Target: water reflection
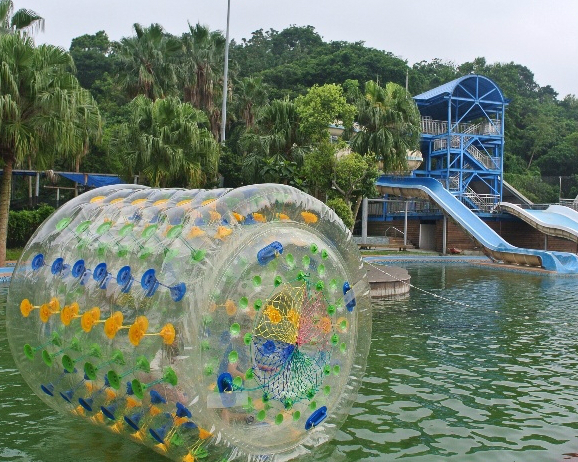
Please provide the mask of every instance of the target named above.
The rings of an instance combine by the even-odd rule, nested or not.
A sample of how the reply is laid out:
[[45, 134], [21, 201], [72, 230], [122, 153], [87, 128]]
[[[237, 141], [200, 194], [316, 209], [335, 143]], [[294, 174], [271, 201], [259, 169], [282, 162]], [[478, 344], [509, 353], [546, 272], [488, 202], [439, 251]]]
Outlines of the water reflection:
[[[312, 459], [322, 461], [371, 461], [468, 462], [557, 462], [573, 459], [578, 450], [578, 351], [577, 332], [578, 310], [577, 279], [533, 276], [467, 266], [407, 265], [413, 284], [429, 293], [412, 290], [409, 298], [382, 301], [375, 305], [372, 345], [365, 380], [358, 400], [336, 439], [318, 450]], [[79, 461], [166, 460], [133, 443], [50, 410], [29, 390], [14, 367], [6, 342], [4, 316], [0, 311], [0, 459], [10, 461], [30, 460], [48, 462]], [[431, 294], [462, 303], [455, 304]]]

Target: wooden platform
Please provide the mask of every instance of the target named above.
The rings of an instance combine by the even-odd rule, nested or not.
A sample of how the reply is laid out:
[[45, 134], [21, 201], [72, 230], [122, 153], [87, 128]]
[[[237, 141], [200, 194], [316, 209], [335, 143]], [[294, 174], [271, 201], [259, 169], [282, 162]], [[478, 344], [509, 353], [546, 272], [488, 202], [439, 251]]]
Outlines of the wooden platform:
[[379, 269], [367, 264], [367, 273], [371, 291], [371, 298], [385, 298], [403, 295], [409, 293], [410, 287], [410, 275], [405, 269], [394, 266], [385, 266], [380, 265]]

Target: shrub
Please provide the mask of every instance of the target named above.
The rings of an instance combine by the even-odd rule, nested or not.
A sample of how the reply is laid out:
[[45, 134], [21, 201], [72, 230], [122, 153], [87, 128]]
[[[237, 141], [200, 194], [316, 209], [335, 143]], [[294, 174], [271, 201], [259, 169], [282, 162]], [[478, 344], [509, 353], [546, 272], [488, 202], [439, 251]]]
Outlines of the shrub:
[[351, 229], [354, 223], [354, 218], [351, 209], [347, 204], [342, 198], [334, 198], [327, 201], [327, 206], [334, 210], [336, 214], [340, 217], [343, 222], [348, 229]]
[[10, 248], [24, 247], [32, 235], [44, 220], [54, 212], [54, 208], [45, 204], [34, 210], [9, 211], [8, 230], [7, 247]]

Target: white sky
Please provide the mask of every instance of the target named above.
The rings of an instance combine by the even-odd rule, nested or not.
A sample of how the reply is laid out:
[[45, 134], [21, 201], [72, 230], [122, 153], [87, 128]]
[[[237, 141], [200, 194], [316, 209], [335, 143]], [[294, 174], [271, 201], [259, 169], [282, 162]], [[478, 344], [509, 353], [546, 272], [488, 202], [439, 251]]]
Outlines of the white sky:
[[[281, 2], [261, 0], [231, 0], [230, 36], [238, 41], [260, 28], [281, 30], [291, 25], [312, 25], [325, 40], [364, 41], [367, 46], [391, 52], [412, 65], [416, 62], [438, 58], [460, 64], [480, 56], [485, 57], [488, 63], [512, 61], [527, 67], [534, 73], [536, 82], [541, 86], [550, 85], [563, 97], [568, 94], [578, 95], [578, 0], [572, 0], [436, 0], [356, 0], [293, 0]], [[14, 0], [16, 9], [25, 8], [35, 11], [46, 19], [45, 32], [37, 34], [36, 43], [50, 43], [68, 49], [72, 38], [105, 30], [112, 41], [133, 34], [132, 25], [138, 23], [147, 26], [154, 22], [160, 23], [168, 32], [179, 35], [187, 30], [187, 21], [208, 25], [211, 29], [224, 31], [226, 26], [227, 0], [142, 0], [138, 1], [114, 0]]]

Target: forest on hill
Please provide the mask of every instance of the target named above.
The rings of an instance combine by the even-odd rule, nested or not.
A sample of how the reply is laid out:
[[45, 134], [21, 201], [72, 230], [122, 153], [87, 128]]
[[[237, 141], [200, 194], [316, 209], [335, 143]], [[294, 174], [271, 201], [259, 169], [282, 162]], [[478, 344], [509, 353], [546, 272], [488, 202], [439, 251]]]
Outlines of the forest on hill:
[[[475, 73], [484, 75], [495, 81], [510, 101], [506, 114], [505, 170], [507, 180], [537, 202], [555, 202], [559, 196], [559, 176], [563, 177], [561, 197], [575, 197], [578, 193], [578, 101], [575, 95], [559, 96], [552, 87], [538, 85], [531, 70], [518, 63], [487, 63], [483, 57], [461, 64], [436, 60], [419, 62], [410, 67], [407, 62], [393, 53], [365, 46], [363, 42], [325, 42], [312, 26], [293, 26], [281, 31], [263, 29], [253, 32], [250, 38], [230, 44], [230, 111], [227, 128], [227, 152], [223, 153], [219, 168], [231, 187], [249, 180], [260, 181], [259, 175], [243, 179], [241, 164], [247, 154], [239, 144], [241, 137], [239, 126], [249, 126], [242, 110], [255, 119], [260, 108], [275, 100], [294, 99], [315, 85], [338, 84], [355, 81], [361, 84], [373, 80], [383, 84], [391, 81], [405, 87], [407, 73], [409, 94], [415, 95], [464, 75]], [[139, 92], [137, 82], [130, 82], [130, 66], [138, 67], [138, 61], [149, 67], [152, 92], [158, 91], [158, 95], [174, 95], [185, 101], [190, 101], [206, 113], [214, 134], [220, 116], [222, 56], [225, 40], [220, 32], [207, 30], [197, 25], [180, 37], [169, 36], [157, 25], [146, 28], [135, 26], [135, 35], [117, 43], [109, 41], [104, 31], [72, 39], [70, 51], [76, 66], [77, 76], [82, 85], [90, 90], [98, 102], [105, 124], [105, 139], [117, 123], [127, 117], [128, 102]], [[200, 64], [205, 73], [198, 76], [210, 90], [205, 101], [193, 101], [194, 96], [180, 85], [178, 73], [194, 69]], [[106, 155], [106, 164], [101, 163], [106, 150], [93, 146], [95, 156], [86, 156], [84, 170], [105, 170], [123, 173], [124, 163], [112, 152]], [[140, 80], [146, 77], [147, 67], [133, 70]], [[185, 43], [185, 54], [179, 44]], [[197, 37], [204, 32], [207, 37]]]

